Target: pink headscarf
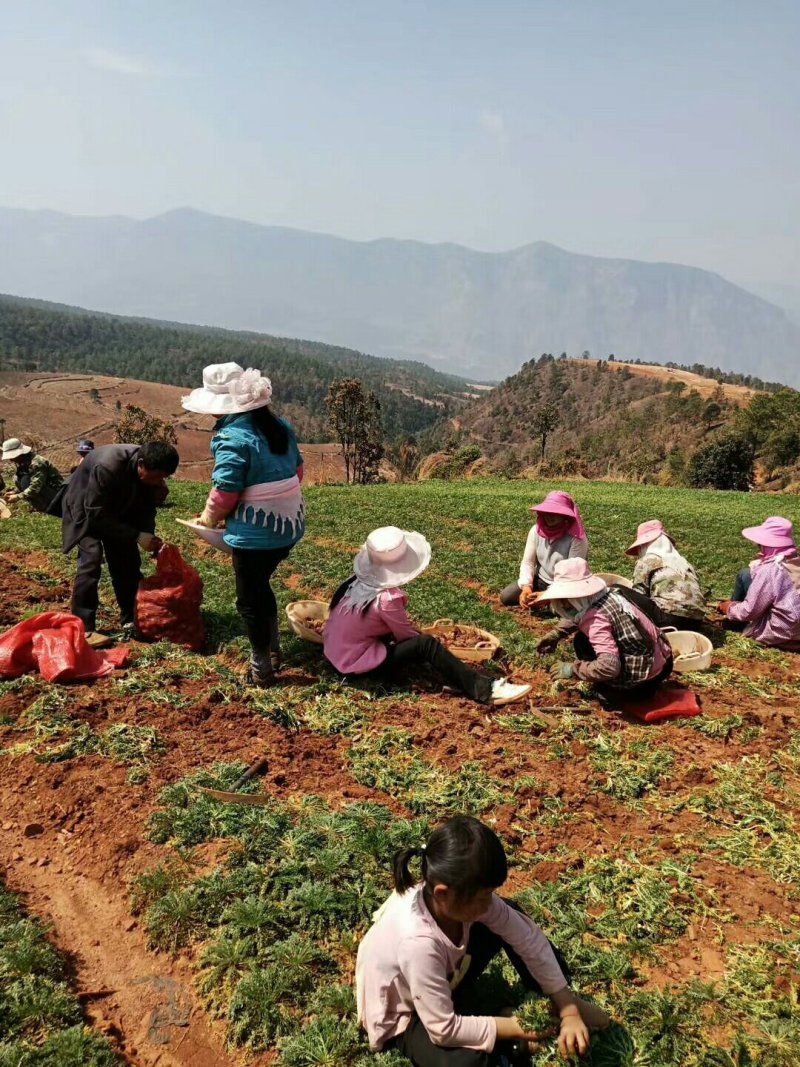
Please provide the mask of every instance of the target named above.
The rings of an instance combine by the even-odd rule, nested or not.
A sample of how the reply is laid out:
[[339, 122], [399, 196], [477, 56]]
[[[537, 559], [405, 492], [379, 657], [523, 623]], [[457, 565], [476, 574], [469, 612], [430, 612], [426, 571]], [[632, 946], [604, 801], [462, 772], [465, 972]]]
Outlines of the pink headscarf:
[[[586, 540], [586, 534], [578, 507], [570, 494], [564, 491], [551, 491], [542, 502], [529, 509], [537, 515], [536, 529], [538, 534], [548, 540], [555, 540], [567, 535], [582, 540]], [[551, 530], [547, 529], [539, 520], [539, 512], [558, 516], [563, 519], [563, 523]]]

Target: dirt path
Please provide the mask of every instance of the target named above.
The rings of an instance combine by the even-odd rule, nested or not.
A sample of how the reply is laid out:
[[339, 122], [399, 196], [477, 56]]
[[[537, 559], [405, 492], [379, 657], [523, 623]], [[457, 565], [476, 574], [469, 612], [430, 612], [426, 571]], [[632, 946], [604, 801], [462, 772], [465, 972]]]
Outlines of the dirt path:
[[24, 896], [27, 908], [53, 922], [55, 942], [71, 958], [78, 992], [89, 1020], [109, 1037], [128, 1062], [147, 1067], [227, 1067], [239, 1061], [225, 1053], [221, 1028], [211, 1028], [192, 991], [189, 961], [181, 958], [173, 962], [148, 950], [144, 934], [131, 918], [125, 897], [118, 884], [105, 885], [71, 863], [69, 843], [49, 831], [34, 843], [19, 837], [19, 825], [8, 835], [19, 859], [6, 868], [9, 887]]

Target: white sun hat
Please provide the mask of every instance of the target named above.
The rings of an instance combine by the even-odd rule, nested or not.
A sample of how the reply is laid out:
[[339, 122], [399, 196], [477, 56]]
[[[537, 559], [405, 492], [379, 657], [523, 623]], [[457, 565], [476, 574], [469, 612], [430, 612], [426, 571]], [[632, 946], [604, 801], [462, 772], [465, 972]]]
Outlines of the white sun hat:
[[32, 448], [24, 444], [17, 438], [9, 438], [2, 443], [2, 460], [6, 461], [14, 459], [32, 452]]
[[258, 370], [250, 368], [245, 370], [235, 362], [210, 365], [203, 370], [203, 386], [192, 391], [189, 395], [182, 398], [183, 409], [201, 414], [211, 414], [219, 416], [243, 413], [266, 406], [272, 397], [271, 381]]
[[423, 535], [415, 531], [405, 531], [392, 525], [372, 531], [354, 561], [353, 569], [358, 579], [366, 585], [374, 589], [388, 589], [406, 584], [423, 572], [430, 563], [431, 546]]

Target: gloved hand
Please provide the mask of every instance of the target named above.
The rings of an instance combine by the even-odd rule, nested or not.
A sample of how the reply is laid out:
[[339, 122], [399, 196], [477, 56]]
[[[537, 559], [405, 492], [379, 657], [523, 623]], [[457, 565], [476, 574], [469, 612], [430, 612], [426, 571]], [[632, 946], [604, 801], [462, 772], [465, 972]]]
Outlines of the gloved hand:
[[724, 600], [719, 603], [718, 608], [719, 612], [727, 616], [730, 608], [735, 601], [728, 599], [729, 600]]
[[555, 651], [562, 637], [557, 630], [552, 631], [539, 641], [536, 647], [537, 652], [542, 653], [549, 653]]
[[156, 553], [160, 550], [163, 544], [162, 540], [155, 535], [147, 532], [141, 532], [137, 538], [137, 543], [146, 551]]
[[215, 520], [212, 517], [207, 506], [195, 520], [197, 524], [209, 528], [215, 528], [217, 524]]
[[526, 585], [521, 589], [519, 602], [521, 607], [525, 609], [529, 608], [536, 600], [536, 595], [533, 589], [530, 585]]
[[574, 674], [573, 664], [562, 661], [551, 666], [549, 673], [554, 680], [564, 680], [572, 678]]

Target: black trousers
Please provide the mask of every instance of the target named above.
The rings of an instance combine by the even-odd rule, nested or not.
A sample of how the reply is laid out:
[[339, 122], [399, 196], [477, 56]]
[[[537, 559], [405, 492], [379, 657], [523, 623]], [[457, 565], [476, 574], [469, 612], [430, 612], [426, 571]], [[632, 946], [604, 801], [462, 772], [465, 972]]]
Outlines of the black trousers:
[[[616, 687], [611, 683], [603, 683], [596, 685], [599, 690], [616, 699], [629, 695], [644, 699], [648, 699], [653, 696], [664, 681], [673, 673], [673, 659], [670, 655], [660, 673], [655, 677], [644, 681], [633, 687], [625, 688]], [[574, 647], [576, 658], [583, 661], [592, 661], [596, 659], [596, 654], [587, 636], [578, 630], [574, 638]]]
[[71, 611], [83, 621], [88, 632], [96, 629], [96, 616], [99, 603], [98, 589], [104, 555], [107, 564], [115, 595], [120, 611], [122, 624], [133, 623], [135, 619], [135, 608], [137, 589], [142, 578], [139, 548], [135, 540], [115, 538], [100, 539], [86, 534], [78, 543], [77, 570], [72, 594]]
[[[460, 1047], [442, 1047], [434, 1044], [416, 1014], [406, 1030], [386, 1044], [385, 1048], [396, 1048], [417, 1067], [489, 1067], [498, 1063], [501, 1055], [510, 1051], [511, 1042], [500, 1042], [491, 1053]], [[490, 962], [501, 950], [505, 952], [527, 990], [542, 995], [541, 987], [514, 950], [482, 923], [473, 923], [466, 952], [471, 957], [468, 970], [453, 993], [454, 1009], [460, 1013], [465, 1000]], [[567, 983], [571, 980], [566, 962], [557, 948], [552, 946]]]
[[[500, 601], [505, 606], [519, 606], [521, 590], [517, 580], [503, 589], [500, 594]], [[547, 588], [547, 584], [537, 575], [534, 581], [533, 587], [534, 591], [543, 591]]]
[[491, 700], [492, 680], [472, 669], [465, 663], [452, 654], [449, 650], [431, 635], [421, 635], [388, 646], [388, 656], [376, 673], [381, 672], [401, 673], [416, 665], [427, 664], [450, 686], [463, 692], [471, 699], [484, 704]]
[[236, 607], [243, 621], [254, 653], [258, 656], [267, 656], [270, 651], [278, 651], [278, 614], [276, 598], [270, 584], [271, 577], [280, 563], [287, 558], [293, 546], [265, 550], [255, 549], [233, 549], [233, 558], [236, 592]]

